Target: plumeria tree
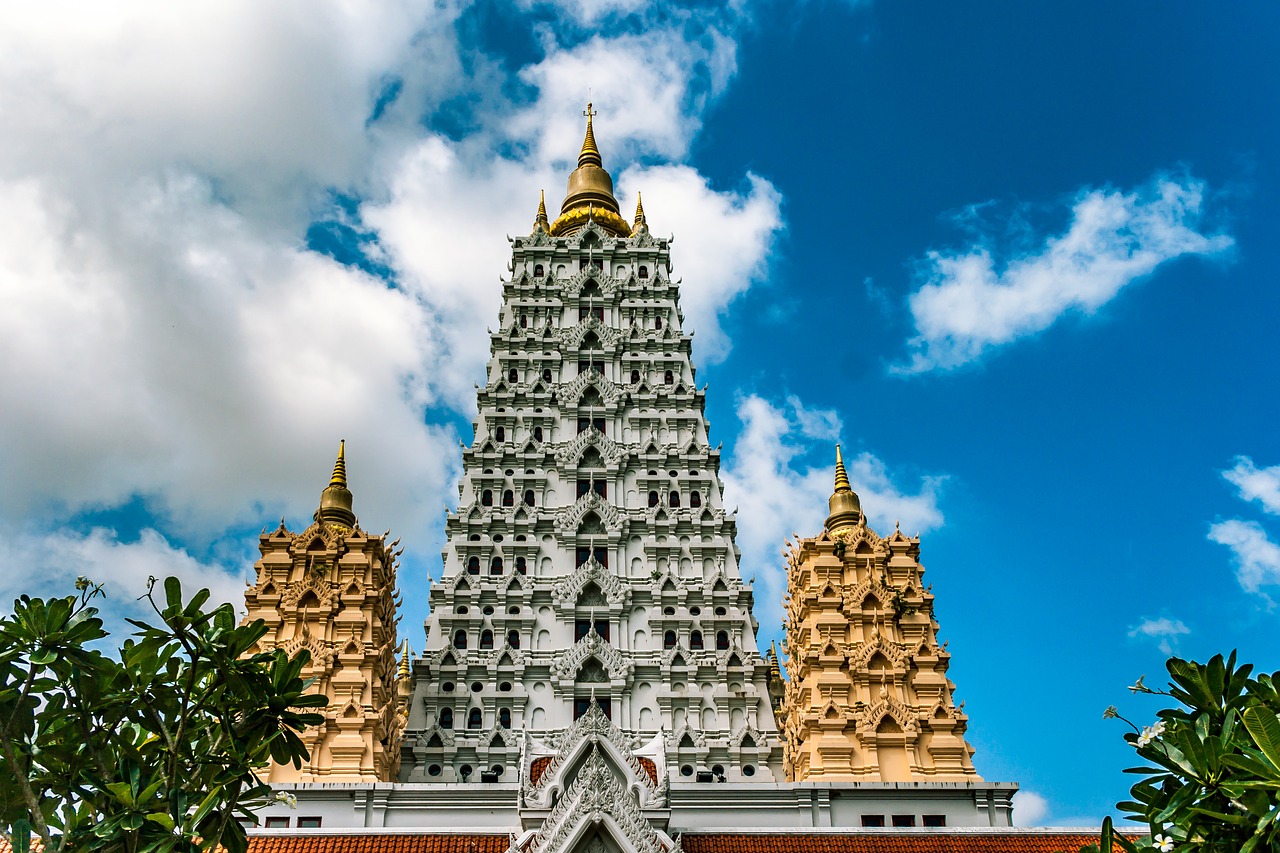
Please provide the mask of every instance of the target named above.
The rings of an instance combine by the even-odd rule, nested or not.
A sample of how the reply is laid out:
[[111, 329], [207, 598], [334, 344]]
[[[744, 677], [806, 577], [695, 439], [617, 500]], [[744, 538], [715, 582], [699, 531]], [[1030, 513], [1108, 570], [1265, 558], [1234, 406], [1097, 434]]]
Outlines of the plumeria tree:
[[1280, 849], [1280, 694], [1275, 683], [1280, 674], [1251, 677], [1251, 665], [1237, 666], [1235, 651], [1227, 659], [1218, 654], [1205, 665], [1172, 657], [1166, 664], [1170, 678], [1167, 690], [1147, 687], [1141, 677], [1130, 689], [1133, 693], [1163, 695], [1178, 704], [1158, 712], [1155, 722], [1141, 727], [1122, 717], [1114, 706], [1108, 708], [1103, 717], [1121, 719], [1134, 729], [1124, 736], [1146, 764], [1126, 770], [1142, 777], [1131, 789], [1132, 800], [1117, 804], [1133, 820], [1147, 824], [1150, 839], [1135, 842], [1112, 832], [1109, 820], [1104, 826], [1101, 850], [1151, 851], [1191, 853], [1247, 853]]
[[220, 845], [232, 853], [243, 853], [248, 844], [243, 826], [272, 793], [254, 772], [271, 760], [299, 765], [308, 753], [296, 731], [323, 721], [320, 715], [306, 710], [325, 706], [326, 698], [308, 693], [300, 674], [308, 659], [305, 652], [291, 659], [282, 652], [248, 654], [267, 629], [261, 620], [239, 627], [230, 604], [203, 610], [210, 593], [203, 589], [184, 602], [178, 579], [167, 578], [160, 603], [153, 578], [146, 595], [159, 624], [128, 620], [139, 630], [111, 656], [98, 648], [108, 636], [92, 602], [102, 594], [101, 587], [81, 578], [75, 596], [46, 600], [24, 597], [15, 602], [12, 614], [0, 619], [0, 829], [17, 853], [25, 853], [34, 833], [48, 852], [88, 849], [128, 853], [214, 850]]

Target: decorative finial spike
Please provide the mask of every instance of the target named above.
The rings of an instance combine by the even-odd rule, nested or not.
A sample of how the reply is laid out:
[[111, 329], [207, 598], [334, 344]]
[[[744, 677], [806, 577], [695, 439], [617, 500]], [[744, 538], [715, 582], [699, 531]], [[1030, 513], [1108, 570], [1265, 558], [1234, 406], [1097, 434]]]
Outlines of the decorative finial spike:
[[596, 113], [592, 108], [590, 101], [582, 114], [588, 118], [584, 142], [578, 160], [578, 167], [590, 164], [598, 167], [602, 167], [602, 159], [594, 137], [592, 119]]
[[647, 227], [647, 221], [643, 207], [641, 194], [637, 191], [637, 203], [633, 226], [633, 233], [637, 232]]
[[545, 230], [549, 230], [549, 223], [548, 216], [545, 204], [545, 191], [540, 189], [540, 200], [535, 222], [535, 229], [540, 226]]
[[851, 485], [849, 480], [842, 456], [841, 447], [837, 443], [836, 448], [835, 492], [848, 491], [852, 491]]
[[340, 446], [329, 486], [338, 486], [346, 488], [347, 486], [345, 459], [345, 439], [340, 441]]

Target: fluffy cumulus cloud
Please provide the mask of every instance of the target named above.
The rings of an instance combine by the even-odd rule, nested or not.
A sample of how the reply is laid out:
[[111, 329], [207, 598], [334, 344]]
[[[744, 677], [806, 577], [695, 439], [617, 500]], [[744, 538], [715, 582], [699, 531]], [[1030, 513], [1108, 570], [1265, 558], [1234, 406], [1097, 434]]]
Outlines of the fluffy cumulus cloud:
[[1045, 797], [1031, 790], [1022, 789], [1017, 792], [1013, 801], [1013, 822], [1015, 826], [1023, 827], [1042, 826], [1049, 812], [1049, 804]]
[[1229, 235], [1203, 233], [1205, 185], [1186, 176], [1159, 176], [1131, 192], [1108, 189], [1086, 189], [1076, 194], [1067, 231], [1047, 237], [1036, 251], [1000, 259], [986, 240], [956, 252], [930, 252], [923, 266], [922, 283], [908, 300], [917, 335], [909, 341], [910, 359], [895, 370], [907, 373], [953, 368], [975, 361], [989, 350], [1044, 330], [1069, 311], [1091, 313], [1115, 297], [1122, 288], [1153, 273], [1163, 263], [1186, 255], [1214, 255], [1233, 245]]
[[1129, 638], [1142, 638], [1156, 642], [1161, 652], [1166, 655], [1172, 654], [1176, 647], [1178, 638], [1191, 633], [1190, 629], [1180, 620], [1171, 619], [1167, 617], [1145, 618], [1137, 625], [1130, 628], [1128, 634]]
[[[777, 548], [795, 532], [803, 536], [815, 535], [822, 527], [833, 486], [834, 444], [842, 425], [834, 411], [808, 408], [794, 396], [781, 405], [751, 394], [740, 401], [736, 412], [743, 426], [723, 471], [726, 507], [739, 509], [738, 544], [742, 552], [741, 574], [757, 578], [757, 613], [767, 636], [774, 636], [781, 619], [781, 603], [785, 585], [785, 561]], [[915, 493], [901, 490], [881, 459], [866, 451], [845, 456], [849, 477], [872, 526], [884, 533], [900, 522], [908, 531], [924, 531], [941, 526], [943, 518], [937, 502], [941, 478], [924, 477]], [[805, 465], [800, 461], [811, 456], [820, 460], [817, 465]]]
[[1267, 514], [1280, 515], [1280, 466], [1274, 466], [1258, 469], [1250, 457], [1242, 456], [1236, 458], [1234, 466], [1223, 473], [1223, 477], [1238, 488], [1240, 498], [1246, 501], [1256, 501]]
[[[1244, 590], [1258, 595], [1270, 605], [1271, 600], [1264, 587], [1280, 585], [1280, 545], [1272, 540], [1263, 526], [1256, 521], [1234, 518], [1211, 524], [1208, 537], [1212, 541], [1225, 546], [1230, 550], [1236, 569], [1237, 579]], [[1280, 465], [1258, 469], [1251, 458], [1242, 456], [1235, 458], [1233, 467], [1222, 472], [1225, 479], [1237, 488], [1239, 498], [1248, 502], [1257, 502], [1266, 513], [1272, 515], [1280, 514]]]
[[[746, 175], [738, 188], [714, 188], [691, 168], [652, 164], [684, 157], [708, 102], [723, 91], [736, 66], [731, 14], [688, 29], [687, 15], [659, 16], [608, 36], [545, 30], [542, 57], [516, 70], [458, 41], [463, 3], [403, 0], [368, 9], [337, 1], [303, 4], [193, 3], [170, 11], [147, 4], [48, 3], [0, 12], [0, 110], [8, 119], [0, 148], [0, 357], [9, 368], [0, 425], [8, 459], [0, 487], [0, 519], [16, 537], [0, 573], [62, 582], [78, 573], [136, 587], [151, 573], [201, 578], [227, 596], [246, 559], [202, 556], [245, 526], [285, 513], [296, 522], [309, 516], [340, 438], [346, 438], [356, 508], [374, 527], [394, 526], [422, 555], [435, 548], [428, 531], [458, 472], [455, 436], [439, 424], [471, 411], [488, 350], [483, 328], [496, 323], [507, 233], [527, 232], [541, 187], [553, 205], [581, 138], [581, 71], [592, 70], [601, 144], [621, 187], [648, 190], [655, 229], [688, 230], [689, 314], [704, 359], [728, 352], [717, 318], [759, 274], [780, 221], [778, 192], [763, 179]], [[317, 218], [341, 219], [359, 233], [372, 273], [306, 247], [309, 224]], [[462, 99], [475, 107], [464, 132], [439, 133], [422, 121]], [[581, 22], [630, 12], [631, 3], [577, 2]], [[141, 507], [122, 536], [83, 517]], [[356, 201], [334, 213], [334, 196]]]

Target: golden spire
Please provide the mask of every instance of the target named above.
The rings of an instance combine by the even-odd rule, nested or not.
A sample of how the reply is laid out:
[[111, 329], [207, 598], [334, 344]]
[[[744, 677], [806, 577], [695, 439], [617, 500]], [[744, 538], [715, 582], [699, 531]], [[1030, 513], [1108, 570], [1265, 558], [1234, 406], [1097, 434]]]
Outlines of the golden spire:
[[834, 491], [829, 500], [830, 514], [824, 525], [830, 533], [835, 534], [859, 524], [863, 520], [858, 496], [852, 489], [843, 460], [840, 445], [836, 445], [836, 466]]
[[836, 444], [836, 459], [835, 492], [846, 491], [852, 491], [851, 486], [843, 460], [840, 445]]
[[569, 175], [566, 194], [557, 218], [548, 229], [553, 236], [563, 236], [579, 232], [590, 220], [613, 236], [626, 237], [631, 235], [631, 226], [621, 217], [619, 207], [613, 192], [612, 178], [602, 165], [602, 159], [594, 136], [593, 123], [594, 111], [590, 102], [584, 114], [588, 119], [585, 137], [576, 169]]
[[641, 193], [637, 192], [637, 203], [633, 226], [632, 233], [637, 233], [647, 226], [647, 221], [643, 207]]
[[403, 642], [402, 649], [401, 658], [398, 671], [398, 675], [399, 679], [408, 679], [410, 675], [410, 655], [409, 642], [407, 639]]
[[535, 229], [539, 227], [545, 230], [550, 230], [548, 216], [545, 204], [545, 192], [540, 189], [540, 200], [535, 221]]
[[347, 486], [347, 480], [345, 460], [345, 440], [342, 440], [329, 484], [323, 491], [315, 519], [320, 522], [328, 522], [349, 528], [355, 525], [355, 516], [352, 510], [353, 496]]
[[592, 119], [595, 113], [592, 108], [592, 104], [589, 102], [583, 114], [588, 118], [584, 141], [579, 155], [578, 162], [579, 167], [590, 164], [602, 168], [602, 159], [594, 137]]

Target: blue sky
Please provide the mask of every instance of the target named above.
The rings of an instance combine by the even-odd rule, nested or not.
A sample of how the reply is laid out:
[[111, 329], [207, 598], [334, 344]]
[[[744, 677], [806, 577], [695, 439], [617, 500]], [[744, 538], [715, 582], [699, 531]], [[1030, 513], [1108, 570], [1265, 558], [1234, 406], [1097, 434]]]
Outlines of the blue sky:
[[404, 538], [405, 633], [419, 646], [429, 571], [438, 574], [443, 504], [455, 502], [459, 438], [467, 436], [509, 252], [505, 236], [528, 230], [541, 187], [555, 206], [580, 139], [583, 101], [596, 101], [598, 138], [624, 207], [642, 190], [653, 229], [676, 234], [674, 257], [715, 442], [724, 442], [727, 501], [738, 505], [744, 575], [755, 578], [762, 643], [778, 636], [781, 539], [818, 530], [830, 485], [831, 443], [841, 439], [872, 524], [918, 530], [980, 773], [1021, 784], [1019, 822], [1094, 824], [1127, 792], [1120, 724], [1100, 718], [1109, 703], [1140, 720], [1155, 712], [1123, 689], [1144, 672], [1154, 682], [1169, 651], [1197, 658], [1239, 647], [1242, 658], [1274, 670], [1280, 567], [1280, 463], [1274, 346], [1280, 261], [1279, 11], [1273, 4], [778, 2], [672, 5], [623, 0], [525, 0], [517, 3], [404, 0], [354, 9], [338, 4], [45, 5], [0, 12], [0, 273], [0, 360], [5, 365], [0, 430], [0, 594], [65, 592], [77, 573], [107, 581], [113, 613], [124, 613], [149, 574], [176, 573], [234, 600], [252, 562], [256, 530], [284, 515], [296, 527], [307, 520], [343, 437], [361, 520]]

